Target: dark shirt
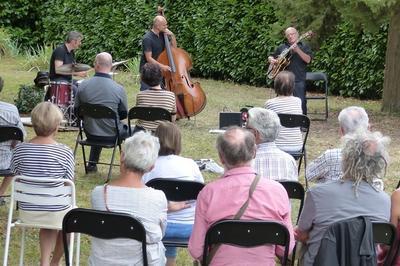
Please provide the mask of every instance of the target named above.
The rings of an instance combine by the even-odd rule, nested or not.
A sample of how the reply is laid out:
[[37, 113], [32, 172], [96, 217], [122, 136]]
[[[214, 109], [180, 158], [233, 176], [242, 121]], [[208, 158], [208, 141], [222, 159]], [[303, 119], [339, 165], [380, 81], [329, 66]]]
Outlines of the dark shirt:
[[55, 60], [62, 61], [64, 65], [65, 64], [69, 64], [76, 63], [75, 60], [75, 55], [73, 50], [69, 52], [65, 44], [63, 44], [59, 46], [53, 51], [50, 61], [50, 68], [49, 77], [51, 81], [66, 81], [71, 82], [72, 80], [72, 75], [62, 75], [56, 74], [55, 67]]
[[158, 37], [154, 32], [150, 30], [144, 36], [142, 42], [142, 54], [140, 62], [140, 69], [138, 70], [141, 70], [144, 64], [147, 63], [145, 56], [145, 52], [152, 52], [152, 58], [156, 60], [165, 48], [165, 43], [163, 34], [161, 32]]
[[[296, 53], [292, 53], [292, 51], [291, 50], [287, 56], [289, 58], [290, 62], [288, 66], [287, 66], [285, 70], [291, 71], [295, 76], [295, 81], [298, 82], [304, 82], [306, 78], [307, 63], [302, 60], [300, 56]], [[306, 43], [300, 42], [297, 45], [304, 53], [308, 54], [311, 58], [312, 60], [313, 55], [311, 49]], [[275, 58], [279, 56], [282, 52], [285, 49], [290, 47], [289, 43], [284, 43], [279, 46], [272, 55]]]

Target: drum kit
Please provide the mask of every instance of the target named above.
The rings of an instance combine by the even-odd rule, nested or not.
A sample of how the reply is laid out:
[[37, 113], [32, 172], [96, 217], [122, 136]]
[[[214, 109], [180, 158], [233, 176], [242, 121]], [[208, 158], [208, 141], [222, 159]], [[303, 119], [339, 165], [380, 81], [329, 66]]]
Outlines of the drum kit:
[[[74, 97], [75, 97], [72, 83], [64, 81], [51, 81], [47, 87], [47, 91], [45, 95], [45, 99], [55, 104], [60, 108], [64, 115], [65, 126], [70, 127], [76, 126], [76, 118], [74, 114]], [[73, 75], [79, 72], [87, 71], [91, 69], [91, 66], [84, 64], [65, 64], [55, 69], [57, 74], [66, 75]]]

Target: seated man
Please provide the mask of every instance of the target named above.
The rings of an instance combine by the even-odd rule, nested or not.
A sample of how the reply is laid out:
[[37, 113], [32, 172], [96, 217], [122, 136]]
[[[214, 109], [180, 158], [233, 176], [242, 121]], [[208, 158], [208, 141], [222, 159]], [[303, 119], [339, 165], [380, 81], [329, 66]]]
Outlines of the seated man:
[[[309, 181], [313, 181], [321, 183], [332, 180], [336, 180], [340, 179], [343, 173], [342, 170], [341, 159], [342, 157], [340, 148], [336, 148], [332, 149], [328, 149], [308, 166], [306, 170], [306, 176]], [[342, 110], [339, 114], [338, 118], [340, 127], [339, 132], [340, 136], [344, 136], [347, 134], [351, 134], [357, 131], [367, 131], [369, 127], [369, 118], [364, 108], [356, 106], [351, 106]], [[374, 185], [381, 189], [383, 189], [382, 179], [374, 181]]]
[[342, 150], [342, 163], [343, 175], [341, 179], [323, 184], [317, 185], [307, 191], [304, 207], [299, 220], [298, 226], [296, 229], [296, 239], [304, 243], [304, 254], [299, 258], [303, 261], [303, 265], [313, 265], [314, 260], [320, 246], [320, 242], [328, 226], [340, 220], [352, 218], [359, 216], [367, 216], [373, 222], [388, 222], [390, 217], [390, 197], [384, 192], [374, 187], [373, 182], [373, 178], [382, 178], [386, 170], [388, 158], [386, 147], [389, 141], [387, 137], [383, 137], [379, 132], [372, 133], [367, 131], [361, 132], [356, 132], [358, 133], [345, 135], [344, 140], [344, 147]]
[[[292, 250], [294, 243], [289, 201], [286, 190], [278, 182], [264, 178], [260, 178], [251, 197], [249, 198], [249, 190], [257, 175], [251, 166], [251, 162], [255, 155], [256, 149], [254, 136], [247, 130], [237, 127], [231, 127], [222, 135], [218, 136], [216, 145], [220, 159], [225, 168], [225, 173], [221, 178], [206, 185], [198, 195], [195, 216], [195, 221], [189, 243], [189, 251], [192, 257], [197, 260], [202, 260], [205, 235], [210, 226], [215, 222], [222, 219], [232, 219], [239, 211], [245, 201], [249, 199], [249, 203], [240, 219], [247, 220], [271, 220], [280, 222], [287, 226], [290, 236], [290, 250]], [[269, 245], [245, 249], [228, 245], [221, 245], [212, 260], [212, 265], [275, 265], [275, 255], [283, 255], [283, 247]]]
[[[106, 52], [102, 52], [97, 55], [95, 61], [95, 76], [82, 82], [79, 86], [74, 106], [75, 112], [79, 111], [79, 106], [84, 103], [97, 104], [109, 107], [116, 112], [120, 120], [127, 118], [127, 96], [124, 88], [113, 80], [109, 74], [111, 72], [112, 64], [112, 58], [110, 54]], [[114, 140], [115, 132], [115, 124], [113, 119], [98, 119], [84, 118], [84, 128], [87, 138], [92, 140], [109, 141]], [[94, 172], [97, 171], [97, 165], [101, 152], [101, 147], [91, 147], [89, 160], [92, 162], [88, 164], [88, 171]], [[119, 126], [120, 139], [125, 139], [128, 135], [128, 126], [120, 121]]]
[[255, 171], [262, 177], [275, 180], [291, 180], [298, 181], [298, 172], [296, 162], [292, 156], [278, 148], [275, 143], [275, 140], [278, 135], [281, 126], [279, 117], [275, 112], [262, 108], [251, 108], [248, 113], [248, 118], [246, 128], [252, 131], [255, 137], [257, 148], [256, 156], [254, 164]]
[[[141, 80], [146, 84], [150, 86], [149, 90], [141, 91], [137, 95], [136, 102], [136, 106], [145, 107], [157, 107], [165, 109], [172, 114], [172, 122], [174, 122], [176, 117], [176, 109], [175, 94], [170, 91], [162, 90], [161, 86], [160, 86], [163, 78], [160, 66], [156, 64], [152, 63], [146, 63], [143, 67], [141, 73]], [[134, 133], [138, 131], [143, 130], [155, 131], [158, 126], [158, 121], [151, 121], [137, 120], [135, 130], [134, 128]]]
[[[18, 110], [15, 105], [8, 103], [0, 101], [0, 126], [16, 126], [20, 128], [24, 134], [24, 138], [26, 135], [26, 133], [20, 117]], [[12, 156], [12, 149], [18, 144], [14, 141], [9, 141], [0, 143], [0, 169], [4, 170], [9, 168]], [[10, 176], [5, 176], [0, 186], [0, 205], [4, 203], [4, 199], [1, 196], [3, 196], [12, 179]], [[4, 85], [4, 81], [0, 76], [0, 93], [2, 90]]]

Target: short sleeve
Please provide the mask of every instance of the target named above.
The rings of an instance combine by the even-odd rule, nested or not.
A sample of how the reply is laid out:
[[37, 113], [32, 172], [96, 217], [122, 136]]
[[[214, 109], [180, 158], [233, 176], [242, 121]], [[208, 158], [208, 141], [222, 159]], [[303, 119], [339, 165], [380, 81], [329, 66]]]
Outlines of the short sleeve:
[[152, 50], [152, 41], [148, 38], [144, 38], [142, 44], [144, 53], [145, 52], [151, 52]]

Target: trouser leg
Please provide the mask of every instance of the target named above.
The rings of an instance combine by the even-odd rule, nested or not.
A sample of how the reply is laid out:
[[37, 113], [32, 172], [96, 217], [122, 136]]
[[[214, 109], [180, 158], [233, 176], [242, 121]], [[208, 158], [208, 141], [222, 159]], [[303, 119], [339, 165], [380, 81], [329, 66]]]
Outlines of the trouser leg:
[[293, 95], [301, 99], [302, 105], [302, 111], [304, 115], [307, 115], [307, 104], [305, 86], [305, 82], [303, 81], [299, 82], [295, 82], [295, 86]]

